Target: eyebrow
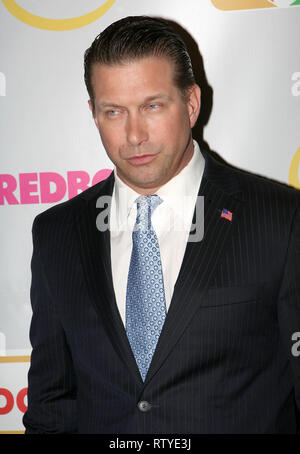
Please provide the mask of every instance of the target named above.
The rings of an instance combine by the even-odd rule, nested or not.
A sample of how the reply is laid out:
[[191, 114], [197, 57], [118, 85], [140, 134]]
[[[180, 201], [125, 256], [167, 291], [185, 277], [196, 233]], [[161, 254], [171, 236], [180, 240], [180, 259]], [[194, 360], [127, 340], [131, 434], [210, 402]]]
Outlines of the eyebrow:
[[[159, 94], [152, 95], [148, 97], [145, 98], [141, 105], [148, 103], [148, 102], [160, 99], [163, 99], [167, 101], [171, 101], [172, 99], [170, 96], [163, 93], [157, 93]], [[113, 108], [124, 107], [120, 105], [113, 102], [106, 101], [106, 102], [101, 103], [97, 106], [101, 109], [106, 108], [110, 107], [108, 108], [115, 107]]]
[[156, 94], [152, 96], [147, 97], [144, 101], [144, 103], [158, 99], [164, 99], [170, 101], [171, 101], [172, 98], [170, 96], [163, 93], [159, 93], [157, 94]]

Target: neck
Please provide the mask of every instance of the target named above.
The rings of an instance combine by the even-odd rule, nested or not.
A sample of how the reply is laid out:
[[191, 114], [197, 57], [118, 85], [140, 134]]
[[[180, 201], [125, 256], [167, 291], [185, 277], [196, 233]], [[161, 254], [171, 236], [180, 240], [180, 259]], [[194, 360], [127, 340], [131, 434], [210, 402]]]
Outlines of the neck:
[[179, 163], [177, 170], [172, 176], [172, 177], [167, 180], [162, 184], [156, 187], [146, 188], [133, 188], [134, 190], [142, 195], [152, 195], [156, 193], [159, 189], [161, 187], [177, 175], [182, 171], [184, 167], [186, 167], [191, 160], [193, 156], [194, 150], [194, 146], [192, 136], [191, 136], [185, 151], [182, 156], [181, 160]]

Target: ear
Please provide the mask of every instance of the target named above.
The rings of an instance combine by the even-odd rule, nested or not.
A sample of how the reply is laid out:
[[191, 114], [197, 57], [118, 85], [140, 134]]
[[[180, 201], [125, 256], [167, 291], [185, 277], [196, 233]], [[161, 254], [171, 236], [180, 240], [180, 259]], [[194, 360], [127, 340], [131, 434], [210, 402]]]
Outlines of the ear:
[[192, 129], [196, 122], [200, 112], [201, 102], [201, 92], [200, 87], [196, 84], [189, 89], [188, 94], [188, 98], [187, 103], [189, 111], [190, 125]]
[[92, 101], [91, 100], [90, 98], [88, 101], [90, 112], [91, 110], [94, 120], [95, 123], [97, 128], [98, 128], [98, 120], [95, 114], [95, 109]]

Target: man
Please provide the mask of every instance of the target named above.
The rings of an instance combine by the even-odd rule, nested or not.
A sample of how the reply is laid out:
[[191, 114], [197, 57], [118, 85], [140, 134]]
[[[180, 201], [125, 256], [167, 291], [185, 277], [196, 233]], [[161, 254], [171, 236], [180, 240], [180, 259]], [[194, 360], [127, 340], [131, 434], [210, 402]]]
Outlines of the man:
[[[33, 314], [30, 336], [33, 348], [29, 375], [28, 408], [23, 420], [27, 433], [113, 433], [117, 434], [220, 433], [294, 433], [298, 431], [297, 416], [300, 406], [300, 360], [296, 343], [300, 328], [300, 235], [299, 192], [217, 162], [193, 141], [191, 131], [196, 122], [200, 107], [200, 90], [195, 82], [189, 57], [182, 39], [164, 21], [145, 17], [129, 17], [112, 24], [97, 37], [85, 56], [85, 79], [90, 98], [89, 104], [104, 147], [116, 168], [108, 178], [68, 201], [51, 208], [37, 216], [33, 225], [33, 243], [31, 299]], [[204, 199], [204, 237], [193, 234], [201, 228], [201, 210], [197, 211], [198, 201]]]

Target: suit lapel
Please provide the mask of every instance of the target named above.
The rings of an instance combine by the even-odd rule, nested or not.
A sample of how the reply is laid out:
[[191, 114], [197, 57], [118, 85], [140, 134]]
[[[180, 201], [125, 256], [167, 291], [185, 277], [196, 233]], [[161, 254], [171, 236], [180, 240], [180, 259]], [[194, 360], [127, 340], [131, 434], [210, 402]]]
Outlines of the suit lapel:
[[[137, 365], [131, 350], [123, 323], [117, 305], [113, 285], [111, 266], [110, 241], [110, 233], [108, 229], [104, 231], [99, 231], [96, 225], [96, 219], [103, 210], [96, 207], [97, 200], [102, 196], [111, 196], [113, 191], [114, 179], [113, 172], [108, 179], [93, 187], [95, 191], [83, 196], [85, 200], [84, 208], [78, 213], [77, 223], [80, 241], [81, 257], [89, 293], [91, 299], [97, 311], [103, 320], [107, 334], [120, 358], [125, 364], [139, 385], [143, 384]], [[107, 211], [107, 205], [102, 209]]]
[[[161, 335], [146, 378], [147, 384], [157, 372], [163, 363], [174, 348], [198, 309], [205, 300], [205, 294], [209, 286], [217, 264], [235, 225], [238, 221], [240, 211], [242, 207], [241, 201], [238, 197], [240, 192], [238, 182], [228, 168], [219, 164], [204, 152], [206, 162], [205, 169], [198, 196], [204, 196], [204, 236], [201, 242], [188, 242], [179, 275], [175, 285], [171, 303]], [[224, 208], [233, 213], [232, 221], [222, 218], [221, 213]], [[196, 211], [193, 222], [195, 224]]]

